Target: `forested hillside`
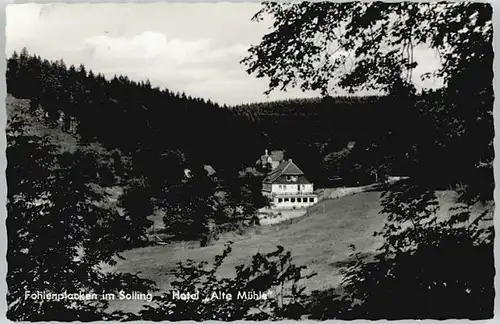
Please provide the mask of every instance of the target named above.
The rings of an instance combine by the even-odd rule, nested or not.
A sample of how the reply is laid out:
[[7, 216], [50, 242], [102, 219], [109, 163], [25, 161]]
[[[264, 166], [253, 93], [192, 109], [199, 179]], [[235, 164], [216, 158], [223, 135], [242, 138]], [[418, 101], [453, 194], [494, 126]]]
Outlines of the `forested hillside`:
[[[410, 112], [407, 106], [399, 104], [393, 98], [381, 97], [357, 97], [353, 96], [319, 99], [301, 99], [243, 105], [232, 108], [235, 113], [246, 117], [253, 126], [258, 128], [268, 146], [272, 148], [282, 148], [297, 162], [312, 181], [319, 185], [329, 186], [328, 179], [340, 176], [345, 179], [342, 184], [352, 185], [358, 182], [368, 183], [376, 180], [370, 173], [375, 164], [390, 155], [394, 162], [389, 166], [387, 172], [401, 174], [410, 173], [409, 159], [403, 156], [408, 145], [409, 133], [400, 128], [401, 123], [409, 125]], [[349, 143], [354, 146], [349, 166], [342, 170], [341, 165], [348, 163], [332, 156], [348, 147]], [[390, 148], [385, 146], [386, 152], [368, 151], [375, 142], [382, 146], [390, 135], [397, 136], [397, 141], [393, 140]], [[359, 163], [360, 170], [352, 170], [353, 163]]]
[[[415, 95], [407, 92], [385, 96], [359, 97], [327, 97], [323, 99], [301, 99], [242, 105], [231, 108], [237, 114], [243, 116], [262, 134], [264, 143], [273, 148], [283, 148], [301, 167], [311, 180], [320, 185], [326, 186], [330, 185], [329, 179], [341, 176], [341, 185], [352, 185], [380, 180], [389, 175], [411, 176], [433, 188], [444, 189], [461, 182], [465, 182], [488, 197], [492, 196], [493, 127], [491, 110], [472, 110], [465, 106], [451, 111], [444, 108], [450, 95], [442, 91], [429, 90]], [[475, 164], [470, 160], [480, 155], [483, 163]], [[470, 119], [478, 119], [475, 123]]]
[[[40, 105], [46, 114], [47, 120], [53, 122], [62, 119], [64, 129], [77, 134], [85, 141], [97, 140], [107, 147], [118, 148], [128, 153], [137, 154], [136, 167], [143, 172], [160, 172], [159, 168], [152, 167], [160, 162], [162, 169], [172, 168], [161, 161], [161, 154], [167, 151], [180, 150], [185, 154], [188, 161], [213, 164], [216, 169], [236, 169], [249, 158], [254, 159], [255, 155], [254, 138], [244, 122], [212, 102], [190, 97], [183, 93], [174, 93], [154, 87], [147, 81], [135, 82], [124, 76], [116, 76], [109, 80], [102, 75], [87, 71], [84, 65], [67, 67], [63, 61], [47, 61], [24, 50], [19, 54], [15, 53], [8, 61], [7, 82], [8, 92], [18, 98], [30, 99], [33, 111]], [[147, 167], [138, 161], [143, 159], [147, 161]]]
[[[165, 186], [179, 182], [184, 167], [197, 168], [204, 164], [211, 164], [222, 178], [234, 178], [236, 171], [252, 165], [265, 148], [285, 149], [289, 156], [295, 158], [311, 179], [320, 185], [328, 183], [327, 178], [338, 176], [338, 170], [333, 167], [323, 167], [324, 161], [329, 154], [343, 149], [349, 141], [354, 141], [358, 147], [366, 148], [388, 133], [395, 126], [391, 122], [405, 117], [405, 110], [391, 104], [378, 97], [295, 100], [232, 107], [220, 106], [216, 103], [154, 87], [147, 81], [135, 82], [121, 75], [108, 80], [101, 74], [95, 74], [84, 67], [67, 66], [63, 61], [49, 61], [23, 51], [14, 54], [8, 61], [7, 81], [8, 91], [13, 97], [31, 99], [31, 109], [34, 113], [38, 110], [49, 124], [60, 125], [61, 129], [79, 137], [84, 142], [96, 141], [111, 149], [118, 149], [132, 158], [135, 173], [148, 178], [149, 183], [161, 195]], [[352, 180], [372, 181], [365, 177], [369, 172], [364, 170]], [[347, 180], [350, 175], [345, 171], [343, 175]], [[364, 153], [360, 158], [367, 160]], [[393, 156], [397, 150], [393, 146]]]
[[[116, 76], [110, 80], [85, 69], [84, 65], [67, 67], [63, 61], [50, 62], [24, 51], [9, 58], [7, 77], [8, 92], [16, 97], [30, 99], [33, 111], [41, 106], [49, 124], [61, 120], [63, 129], [81, 137], [83, 141], [97, 141], [106, 147], [121, 150], [134, 159], [134, 172], [146, 177], [160, 196], [165, 186], [178, 182], [183, 169], [188, 166], [196, 168], [206, 164], [211, 164], [223, 179], [235, 179], [238, 170], [250, 166], [265, 149], [284, 149], [318, 186], [330, 186], [330, 179], [342, 177], [341, 185], [361, 184], [380, 180], [389, 175], [416, 176], [440, 188], [463, 181], [462, 175], [467, 174], [467, 181], [490, 182], [492, 157], [491, 150], [493, 129], [490, 114], [476, 116], [465, 110], [450, 111], [443, 108], [448, 97], [441, 91], [429, 91], [417, 94], [409, 92], [387, 96], [355, 97], [327, 97], [320, 99], [300, 99], [242, 105], [229, 107], [154, 87], [147, 81], [133, 81], [123, 76]], [[484, 155], [482, 166], [471, 168], [467, 156]], [[467, 121], [472, 118], [481, 118], [481, 123], [475, 126]], [[478, 137], [482, 139], [483, 146], [476, 145]], [[467, 123], [468, 129], [464, 132], [462, 123]], [[449, 136], [450, 128], [456, 136]]]

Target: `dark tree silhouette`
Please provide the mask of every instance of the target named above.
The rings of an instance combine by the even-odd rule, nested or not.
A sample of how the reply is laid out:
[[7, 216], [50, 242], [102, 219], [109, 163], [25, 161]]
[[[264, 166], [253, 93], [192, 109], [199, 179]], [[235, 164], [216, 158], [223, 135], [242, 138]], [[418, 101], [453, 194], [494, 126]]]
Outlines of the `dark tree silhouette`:
[[145, 225], [121, 216], [113, 209], [105, 206], [106, 196], [99, 192], [91, 185], [98, 177], [99, 167], [94, 159], [81, 151], [61, 154], [58, 148], [44, 138], [24, 134], [21, 120], [11, 120], [7, 131], [8, 137], [7, 160], [8, 208], [7, 227], [8, 248], [7, 257], [9, 265], [7, 280], [9, 293], [7, 297], [9, 307], [6, 315], [12, 320], [39, 321], [57, 320], [72, 321], [83, 321], [109, 319], [111, 315], [105, 313], [108, 301], [99, 299], [82, 300], [34, 298], [26, 298], [26, 294], [49, 293], [60, 294], [64, 292], [90, 294], [116, 293], [123, 288], [129, 291], [146, 291], [153, 288], [153, 283], [130, 274], [108, 273], [101, 271], [103, 264], [114, 265], [118, 254], [143, 236], [146, 229]]
[[[348, 297], [341, 308], [337, 303], [319, 317], [379, 318], [491, 318], [493, 314], [493, 228], [479, 229], [480, 219], [471, 219], [470, 207], [478, 201], [491, 199], [494, 184], [492, 170], [493, 149], [492, 32], [492, 9], [489, 3], [386, 3], [382, 2], [312, 3], [307, 2], [288, 4], [266, 2], [254, 18], [257, 22], [267, 15], [274, 21], [271, 31], [263, 37], [260, 43], [250, 48], [250, 54], [242, 61], [250, 74], [270, 78], [269, 91], [298, 85], [304, 90], [319, 90], [326, 96], [337, 86], [352, 91], [362, 89], [378, 89], [402, 104], [398, 108], [417, 123], [401, 123], [404, 139], [401, 143], [410, 164], [410, 180], [403, 184], [389, 188], [383, 201], [383, 213], [388, 214], [387, 225], [380, 234], [386, 242], [373, 261], [356, 259], [346, 273], [345, 283]], [[434, 73], [444, 81], [440, 89], [415, 93], [412, 74], [418, 65], [413, 56], [417, 45], [426, 45], [437, 50], [442, 59], [442, 66]], [[461, 189], [459, 200], [465, 202], [465, 208], [448, 222], [438, 222], [434, 208], [436, 204], [434, 190], [445, 187]], [[376, 162], [375, 157], [395, 157], [384, 152], [392, 134], [382, 133], [386, 138], [379, 138], [371, 145], [361, 145], [345, 160], [351, 163], [356, 154], [367, 158], [368, 163]], [[456, 270], [462, 263], [467, 263], [460, 270]], [[394, 162], [387, 161], [384, 167]]]
[[[417, 125], [409, 128], [402, 138], [410, 140], [404, 144], [409, 156], [414, 149], [419, 166], [418, 176], [424, 176], [430, 170], [437, 170], [429, 178], [443, 172], [447, 182], [461, 182], [466, 176], [470, 189], [488, 198], [492, 197], [493, 124], [492, 119], [492, 11], [491, 5], [479, 3], [450, 4], [446, 3], [385, 3], [381, 2], [365, 3], [314, 3], [280, 4], [267, 1], [253, 19], [260, 22], [267, 14], [275, 21], [273, 29], [263, 37], [261, 43], [250, 48], [250, 55], [243, 60], [248, 72], [257, 76], [270, 78], [269, 91], [298, 85], [305, 90], [321, 90], [325, 96], [337, 87], [353, 90], [378, 89], [397, 101], [391, 103], [406, 112], [410, 120], [416, 116]], [[419, 98], [415, 96], [412, 76], [417, 64], [414, 58], [414, 49], [420, 45], [426, 45], [436, 50], [442, 58], [442, 66], [434, 74], [443, 80], [443, 88], [439, 91], [425, 91]], [[425, 124], [429, 120], [429, 115], [434, 115], [434, 131], [427, 134]], [[440, 149], [439, 158], [444, 160], [436, 162], [435, 154], [438, 150], [436, 144]], [[405, 122], [401, 127], [410, 127], [411, 123]], [[400, 122], [396, 117], [390, 121]], [[347, 63], [351, 68], [343, 68]]]

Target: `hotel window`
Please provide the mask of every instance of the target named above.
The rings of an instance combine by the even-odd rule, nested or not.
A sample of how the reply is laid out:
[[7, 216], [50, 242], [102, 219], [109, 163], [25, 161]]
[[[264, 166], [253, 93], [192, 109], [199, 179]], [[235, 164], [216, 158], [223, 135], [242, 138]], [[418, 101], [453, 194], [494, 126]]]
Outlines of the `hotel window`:
[[297, 202], [299, 203], [303, 201], [302, 200], [301, 198], [297, 198]]
[[314, 198], [312, 196], [310, 199], [309, 197], [309, 202], [312, 202], [310, 203], [314, 202]]
[[295, 202], [295, 198], [291, 198], [291, 202], [294, 203]]
[[283, 185], [282, 187], [285, 191], [286, 189], [286, 185]]
[[283, 201], [283, 199], [282, 198], [278, 198], [278, 203], [282, 203]]
[[284, 198], [284, 202], [288, 202], [289, 200], [289, 198]]

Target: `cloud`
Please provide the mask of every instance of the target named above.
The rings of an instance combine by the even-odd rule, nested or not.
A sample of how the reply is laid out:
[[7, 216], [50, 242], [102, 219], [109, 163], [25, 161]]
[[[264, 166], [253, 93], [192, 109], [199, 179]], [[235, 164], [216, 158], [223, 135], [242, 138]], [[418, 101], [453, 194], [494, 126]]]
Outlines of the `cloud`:
[[[128, 37], [121, 36], [115, 37], [104, 34], [89, 37], [83, 41], [83, 45], [70, 50], [88, 56], [85, 60], [89, 63], [89, 67], [110, 76], [117, 74], [124, 74], [136, 80], [140, 79], [161, 80], [161, 85], [173, 89], [189, 91], [205, 97], [209, 93], [213, 93], [209, 88], [222, 84], [227, 85], [231, 88], [231, 83], [237, 79], [248, 77], [239, 63], [240, 58], [245, 54], [248, 46], [239, 43], [227, 44], [219, 44], [208, 38], [191, 39], [169, 38], [163, 33], [151, 31], [145, 31]], [[217, 99], [224, 101], [224, 92], [217, 91], [219, 95]]]
[[193, 59], [201, 52], [206, 52], [210, 44], [210, 39], [202, 39], [194, 41], [185, 41], [178, 39], [174, 39], [168, 40], [164, 34], [150, 31], [146, 31], [142, 33], [129, 38], [123, 37], [113, 37], [105, 35], [101, 35], [88, 38], [85, 42], [85, 46], [92, 48], [94, 54], [94, 58], [102, 60], [126, 60], [130, 59], [135, 60], [146, 60], [158, 58], [173, 60], [174, 63], [183, 63]]
[[175, 39], [169, 39], [162, 33], [150, 31], [146, 31], [131, 37], [114, 37], [106, 35], [101, 35], [88, 38], [84, 42], [84, 47], [93, 53], [93, 58], [99, 60], [132, 60], [137, 61], [160, 60], [171, 65], [181, 66], [191, 64], [208, 63], [244, 53], [247, 47], [240, 44], [224, 47], [214, 47], [212, 43], [211, 39], [205, 38], [193, 40]]
[[[260, 3], [242, 3], [199, 3], [195, 4], [177, 3], [152, 3], [62, 4], [11, 4], [7, 7], [6, 50], [8, 54], [25, 46], [31, 51], [51, 60], [63, 58], [67, 64], [83, 64], [89, 69], [110, 76], [124, 74], [135, 80], [150, 79], [154, 85], [188, 93], [223, 103], [228, 103], [311, 96], [296, 89], [285, 92], [274, 92], [268, 97], [262, 93], [267, 89], [268, 79], [246, 74], [244, 66], [239, 63], [250, 44], [257, 44], [268, 30], [269, 24], [256, 24], [249, 20], [261, 7]], [[438, 61], [431, 52], [416, 51], [415, 56], [420, 65], [414, 75], [417, 83], [419, 74], [435, 69]]]
[[[246, 52], [248, 45], [237, 43], [221, 43], [209, 38], [186, 39], [169, 37], [162, 33], [154, 31], [145, 31], [126, 37], [103, 34], [89, 37], [82, 41], [82, 45], [71, 49], [72, 56], [87, 56], [84, 60], [91, 69], [101, 72], [110, 77], [116, 74], [124, 74], [136, 80], [149, 79], [157, 85], [176, 91], [185, 91], [189, 94], [202, 97], [221, 102], [241, 102], [237, 97], [248, 97], [243, 95], [247, 90], [255, 88], [254, 80], [249, 78], [239, 61]], [[263, 91], [249, 91], [254, 96], [259, 96]]]

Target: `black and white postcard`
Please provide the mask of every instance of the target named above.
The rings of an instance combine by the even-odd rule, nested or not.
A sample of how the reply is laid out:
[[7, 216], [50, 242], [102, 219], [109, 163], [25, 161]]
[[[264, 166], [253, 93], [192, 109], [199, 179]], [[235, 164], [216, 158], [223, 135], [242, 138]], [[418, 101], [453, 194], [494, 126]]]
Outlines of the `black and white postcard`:
[[494, 238], [493, 9], [488, 2], [362, 2], [81, 3], [11, 4], [6, 8], [7, 212], [7, 318], [13, 321], [221, 321], [459, 319], [493, 319], [495, 290]]

